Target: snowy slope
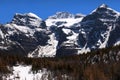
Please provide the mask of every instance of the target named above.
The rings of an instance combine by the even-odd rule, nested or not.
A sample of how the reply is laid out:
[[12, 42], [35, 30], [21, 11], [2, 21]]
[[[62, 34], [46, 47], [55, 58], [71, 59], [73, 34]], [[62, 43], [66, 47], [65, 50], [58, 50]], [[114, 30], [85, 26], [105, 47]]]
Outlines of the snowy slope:
[[18, 65], [20, 66], [15, 66], [11, 67], [13, 68], [12, 72], [14, 73], [8, 74], [8, 76], [3, 76], [3, 78], [2, 76], [3, 80], [42, 80], [43, 75], [44, 77], [44, 80], [48, 80], [47, 77], [48, 76], [44, 76], [44, 75], [49, 73], [45, 70], [46, 69], [40, 70], [36, 73], [33, 73], [33, 71], [31, 71], [32, 66]]
[[45, 46], [38, 46], [34, 51], [29, 53], [28, 56], [29, 57], [53, 57], [57, 54], [56, 53], [58, 42], [55, 37], [55, 35], [53, 32], [50, 36], [49, 34], [50, 39], [48, 40], [48, 44]]
[[71, 26], [77, 23], [82, 22], [80, 21], [84, 18], [82, 17], [80, 18], [74, 19], [74, 18], [60, 19], [48, 19], [45, 21], [47, 26], [49, 27], [50, 26], [59, 26], [57, 27], [65, 26], [69, 28]]

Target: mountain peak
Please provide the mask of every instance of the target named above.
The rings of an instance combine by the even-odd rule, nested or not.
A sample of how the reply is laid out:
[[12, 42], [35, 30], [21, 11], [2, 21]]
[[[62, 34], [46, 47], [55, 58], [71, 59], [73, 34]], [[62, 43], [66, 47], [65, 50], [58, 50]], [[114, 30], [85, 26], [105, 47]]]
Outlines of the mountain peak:
[[31, 27], [36, 26], [34, 27], [39, 27], [42, 21], [42, 19], [38, 17], [38, 16], [33, 13], [27, 13], [23, 14], [19, 13], [16, 13], [13, 18], [12, 21], [12, 23], [23, 26], [27, 26]]
[[34, 17], [34, 18], [42, 20], [43, 19], [39, 18], [36, 14], [29, 12], [31, 13], [20, 14], [22, 13], [16, 13], [14, 17], [22, 16], [27, 17], [27, 16], [30, 17]]
[[109, 7], [107, 6], [109, 5], [104, 4], [100, 5], [97, 9], [93, 10], [90, 14], [95, 13], [104, 14], [108, 14], [109, 15], [110, 14], [118, 17], [120, 14], [120, 13], [113, 9]]
[[100, 8], [107, 8], [109, 6], [105, 4], [103, 4], [98, 7]]
[[76, 17], [72, 14], [68, 12], [56, 12], [56, 14], [52, 16], [49, 17], [49, 19], [59, 19], [68, 18], [72, 18]]

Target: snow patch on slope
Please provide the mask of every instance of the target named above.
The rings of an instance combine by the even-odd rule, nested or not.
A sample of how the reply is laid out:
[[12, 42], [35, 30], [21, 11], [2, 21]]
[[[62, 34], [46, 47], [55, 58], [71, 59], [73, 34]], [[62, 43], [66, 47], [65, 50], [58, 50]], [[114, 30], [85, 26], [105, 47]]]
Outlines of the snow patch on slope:
[[72, 31], [70, 29], [66, 29], [64, 28], [62, 29], [65, 34], [69, 35]]
[[120, 45], [120, 39], [118, 39], [114, 45], [115, 46]]
[[[79, 18], [75, 19], [74, 18], [62, 19], [48, 19], [45, 21], [47, 26], [49, 27], [54, 25], [55, 26], [61, 27], [62, 26], [69, 27], [75, 24], [76, 23], [82, 22], [80, 21], [84, 18], [82, 17], [83, 18]], [[58, 25], [57, 26], [57, 22], [62, 22], [62, 24]]]
[[45, 46], [38, 46], [37, 49], [36, 49], [31, 53], [28, 54], [28, 57], [53, 57], [57, 54], [56, 53], [58, 42], [55, 37], [55, 35], [53, 32], [50, 36], [49, 34], [50, 39], [48, 40], [48, 44]]
[[73, 31], [69, 29], [70, 30], [65, 31], [67, 32], [71, 32], [70, 33], [68, 33], [72, 35], [68, 35], [67, 38], [68, 40], [63, 43], [65, 43], [78, 45], [77, 41], [78, 37], [79, 34], [74, 32], [75, 31]]
[[30, 29], [29, 27], [23, 26], [19, 26], [15, 24], [7, 24], [4, 26], [8, 28], [8, 32], [11, 36], [12, 35], [16, 32], [17, 34], [18, 32], [19, 31], [27, 35], [28, 34], [32, 36], [34, 33], [35, 32], [34, 29]]
[[[109, 26], [108, 31], [105, 33], [100, 35], [104, 38], [105, 38], [105, 41], [101, 44], [99, 48], [105, 48], [107, 45], [108, 39], [109, 41], [110, 31], [112, 30], [112, 26]], [[105, 36], [106, 34], [106, 38]]]
[[88, 48], [86, 48], [87, 44], [87, 42], [84, 47], [78, 50], [78, 54], [81, 54], [86, 53], [92, 51]]
[[0, 49], [5, 50], [9, 49], [7, 48], [9, 47], [1, 46], [0, 45]]
[[[4, 76], [3, 75], [3, 80], [41, 80], [42, 76], [43, 75], [47, 73], [47, 71], [43, 70], [44, 71], [40, 70], [36, 73], [34, 73], [31, 71], [32, 67], [33, 66], [26, 66], [20, 65], [18, 66], [13, 66], [13, 73], [8, 75], [7, 78]], [[43, 80], [48, 80], [46, 78]]]
[[42, 20], [42, 19], [38, 17], [38, 16], [33, 13], [29, 12], [31, 13], [26, 13], [26, 15], [37, 18], [41, 20]]
[[2, 31], [1, 30], [0, 28], [0, 38], [4, 39], [4, 35]]

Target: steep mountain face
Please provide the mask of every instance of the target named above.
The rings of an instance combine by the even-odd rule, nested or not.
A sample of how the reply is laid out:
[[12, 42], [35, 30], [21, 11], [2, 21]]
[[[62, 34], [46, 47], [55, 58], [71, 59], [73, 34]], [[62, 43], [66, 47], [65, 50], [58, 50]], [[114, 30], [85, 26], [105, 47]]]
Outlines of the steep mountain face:
[[47, 45], [43, 46], [41, 46], [41, 45], [37, 47], [34, 51], [29, 54], [28, 56], [33, 57], [39, 57], [50, 56], [54, 56], [63, 54], [64, 55], [66, 54], [67, 55], [72, 53], [70, 52], [74, 50], [76, 52], [73, 53], [77, 53], [77, 50], [75, 50], [77, 48], [74, 46], [77, 46], [77, 37], [79, 32], [80, 24], [77, 22], [80, 22], [82, 20], [83, 16], [84, 15], [76, 15], [79, 17], [75, 18], [72, 16], [75, 16], [67, 12], [60, 12], [58, 13], [57, 13], [54, 15], [48, 18], [45, 22], [47, 27], [46, 29], [52, 33], [49, 35], [48, 35], [50, 38], [47, 43], [48, 43]]
[[91, 51], [92, 50], [100, 48], [103, 48], [111, 46], [113, 46], [115, 43], [119, 38], [120, 37], [119, 32], [119, 23], [118, 25], [119, 21], [118, 23], [119, 16], [120, 14], [116, 11], [108, 7], [108, 6], [104, 4], [102, 5], [96, 9], [90, 14], [85, 17], [81, 22], [81, 27], [79, 35], [79, 44], [81, 48], [85, 47], [87, 49], [88, 47]]
[[[48, 26], [48, 29], [54, 33], [57, 40], [58, 41], [56, 53], [57, 56], [66, 55], [77, 54], [78, 52], [78, 48], [77, 50], [78, 46], [78, 41], [77, 43], [78, 38], [77, 38], [79, 33], [80, 25], [81, 27], [80, 23], [84, 16], [79, 14], [75, 15], [73, 15], [69, 13], [62, 12], [58, 14], [57, 12], [56, 15], [52, 16], [53, 17], [57, 16], [55, 17], [57, 18], [53, 18], [49, 17], [46, 21], [46, 25]], [[71, 17], [71, 15], [73, 16], [75, 17]], [[58, 16], [62, 15], [61, 16], [61, 17]]]
[[[16, 14], [13, 19], [12, 22], [0, 27], [1, 33], [1, 49], [0, 47], [1, 51], [7, 52], [5, 51], [9, 52], [7, 51], [12, 52], [10, 51], [12, 50], [14, 54], [21, 53], [25, 55], [32, 51], [36, 49], [38, 45], [44, 46], [45, 45], [46, 45], [49, 38], [48, 34], [51, 33], [45, 29], [46, 25], [45, 27], [45, 22], [43, 22], [40, 18], [35, 15], [31, 13], [27, 13], [29, 14]], [[44, 27], [43, 25], [44, 23]]]
[[120, 44], [120, 32], [119, 34], [120, 30], [120, 16], [115, 20], [117, 21], [113, 24], [115, 25], [113, 31], [112, 31], [108, 41], [108, 46], [111, 46], [115, 45], [115, 46]]
[[33, 13], [20, 14], [16, 13], [14, 17], [10, 23], [4, 25], [0, 25], [0, 52], [3, 53], [8, 53], [21, 54], [25, 55], [29, 57], [41, 57], [48, 56], [46, 57], [52, 56], [50, 57], [57, 56], [65, 55], [78, 54], [85, 53], [89, 51], [94, 50], [101, 48], [105, 48], [111, 46], [119, 45], [120, 43], [120, 32], [119, 34], [120, 28], [120, 13], [108, 7], [107, 5], [103, 4], [96, 9], [88, 15], [86, 16], [79, 14], [74, 15], [67, 12], [59, 12], [54, 15], [49, 17], [49, 18], [44, 21]]

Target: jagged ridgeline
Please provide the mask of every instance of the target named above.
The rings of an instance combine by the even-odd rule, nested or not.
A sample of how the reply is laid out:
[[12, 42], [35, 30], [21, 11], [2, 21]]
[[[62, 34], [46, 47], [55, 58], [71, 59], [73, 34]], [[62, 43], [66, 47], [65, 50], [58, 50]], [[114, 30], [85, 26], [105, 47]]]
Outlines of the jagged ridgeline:
[[58, 12], [54, 15], [49, 17], [45, 20], [43, 20], [36, 15], [32, 13], [28, 13], [22, 14], [19, 13], [15, 14], [11, 22], [8, 23], [3, 25], [0, 25], [0, 53], [19, 54], [30, 57], [47, 57], [62, 56], [67, 55], [80, 54], [89, 52], [93, 50], [109, 47], [119, 45], [120, 41], [120, 13], [108, 7], [107, 5], [103, 4], [87, 15], [86, 16], [81, 14], [73, 14], [66, 12]]

